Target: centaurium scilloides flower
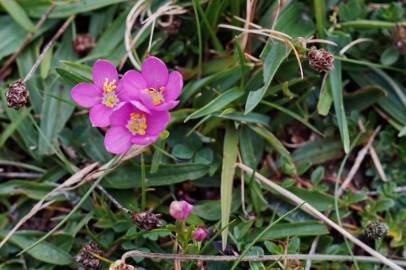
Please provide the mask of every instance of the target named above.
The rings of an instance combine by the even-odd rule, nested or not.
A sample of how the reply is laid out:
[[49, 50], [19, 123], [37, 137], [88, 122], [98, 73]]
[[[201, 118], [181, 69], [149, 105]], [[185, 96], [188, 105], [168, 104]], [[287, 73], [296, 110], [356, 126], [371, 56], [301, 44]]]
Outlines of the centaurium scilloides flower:
[[121, 87], [121, 83], [119, 82], [118, 73], [114, 65], [110, 61], [104, 60], [97, 60], [92, 68], [92, 73], [93, 83], [88, 83], [82, 82], [73, 87], [71, 91], [71, 95], [74, 101], [79, 105], [86, 108], [90, 108], [89, 117], [91, 122], [94, 127], [106, 127], [110, 125], [110, 117], [112, 112], [119, 104], [121, 102], [128, 100], [128, 96], [125, 90]]
[[147, 109], [139, 101], [130, 101], [132, 102], [121, 103], [118, 108], [113, 111], [111, 117], [111, 128], [107, 130], [104, 142], [107, 150], [112, 153], [117, 154], [125, 153], [129, 149], [132, 144], [141, 145], [147, 145], [153, 143], [158, 137], [163, 130], [164, 130], [170, 119], [170, 115], [168, 111], [155, 111], [151, 112]]
[[181, 92], [183, 85], [182, 75], [177, 71], [169, 72], [164, 62], [156, 57], [150, 56], [143, 62], [141, 72], [131, 70], [125, 73], [120, 81], [115, 65], [106, 60], [97, 60], [92, 69], [93, 84], [83, 82], [76, 85], [71, 91], [72, 98], [80, 106], [90, 108], [89, 115], [93, 127], [111, 127], [107, 130], [104, 142], [107, 150], [112, 153], [119, 154], [126, 152], [133, 144], [140, 145], [147, 145], [154, 142], [165, 128], [170, 119], [169, 109], [174, 108], [178, 103], [177, 99]]
[[122, 81], [123, 88], [130, 94], [132, 99], [139, 100], [151, 111], [165, 111], [174, 108], [178, 103], [177, 99], [181, 92], [183, 85], [183, 79], [181, 73], [177, 71], [172, 71], [170, 74], [164, 62], [158, 58], [150, 55], [141, 65], [141, 73], [134, 70], [127, 71], [123, 76]]

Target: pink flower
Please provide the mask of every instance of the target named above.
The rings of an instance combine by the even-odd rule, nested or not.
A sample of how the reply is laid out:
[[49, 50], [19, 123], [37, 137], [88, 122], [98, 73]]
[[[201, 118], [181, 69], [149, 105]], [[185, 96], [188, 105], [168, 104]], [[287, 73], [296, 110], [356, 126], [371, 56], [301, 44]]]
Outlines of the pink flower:
[[200, 228], [196, 228], [192, 233], [192, 238], [197, 241], [199, 241], [199, 242], [204, 240], [205, 239], [207, 235], [207, 231], [203, 228], [199, 227]]
[[163, 61], [156, 57], [150, 56], [143, 63], [141, 67], [141, 73], [134, 70], [127, 71], [123, 76], [122, 80], [124, 88], [128, 94], [130, 99], [140, 100], [149, 110], [158, 111], [163, 111], [171, 109], [177, 105], [179, 101], [176, 100], [180, 95], [183, 85], [183, 79], [181, 73], [174, 71], [169, 74], [167, 67]]
[[170, 119], [170, 114], [166, 111], [158, 112], [160, 111], [155, 111], [151, 112], [140, 103], [137, 101], [132, 101], [130, 102], [122, 103], [111, 113], [111, 124], [112, 126], [106, 133], [104, 141], [106, 149], [110, 152], [116, 154], [120, 154], [126, 152], [132, 144], [143, 145], [147, 145], [152, 143], [157, 139], [159, 135], [165, 128]]
[[110, 123], [110, 117], [113, 111], [118, 105], [121, 102], [129, 100], [128, 95], [121, 85], [118, 78], [118, 73], [114, 65], [110, 61], [104, 60], [97, 60], [92, 68], [93, 83], [80, 83], [73, 87], [71, 91], [71, 95], [74, 101], [79, 105], [86, 108], [91, 108], [89, 112], [90, 121], [94, 127], [107, 127]]
[[190, 214], [192, 212], [193, 206], [187, 202], [183, 200], [181, 201], [173, 201], [170, 205], [169, 211], [171, 216], [177, 220], [185, 220]]

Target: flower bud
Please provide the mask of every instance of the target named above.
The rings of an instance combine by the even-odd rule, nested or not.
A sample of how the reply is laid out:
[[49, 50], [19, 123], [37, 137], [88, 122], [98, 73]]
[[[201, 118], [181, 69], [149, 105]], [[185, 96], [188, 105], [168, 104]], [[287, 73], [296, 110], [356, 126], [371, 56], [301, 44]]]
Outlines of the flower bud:
[[200, 228], [196, 228], [192, 233], [192, 238], [197, 241], [199, 241], [199, 242], [204, 240], [205, 239], [207, 235], [207, 231], [203, 228], [199, 227]]
[[171, 216], [177, 220], [185, 220], [190, 214], [193, 208], [193, 206], [187, 202], [183, 200], [181, 201], [174, 201], [170, 204], [170, 208], [169, 211]]

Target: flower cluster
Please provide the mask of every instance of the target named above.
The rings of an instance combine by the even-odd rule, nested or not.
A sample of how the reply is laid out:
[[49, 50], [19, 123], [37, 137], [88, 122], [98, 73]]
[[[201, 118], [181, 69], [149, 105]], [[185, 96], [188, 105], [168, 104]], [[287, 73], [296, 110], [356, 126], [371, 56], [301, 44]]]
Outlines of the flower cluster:
[[167, 125], [170, 119], [169, 110], [175, 107], [178, 103], [177, 99], [181, 92], [183, 85], [182, 75], [177, 71], [169, 72], [164, 62], [156, 57], [150, 56], [143, 62], [140, 73], [134, 70], [127, 71], [120, 80], [115, 66], [107, 60], [97, 60], [92, 69], [93, 83], [80, 83], [73, 87], [71, 94], [74, 101], [79, 105], [89, 109], [89, 117], [93, 127], [111, 127], [107, 130], [104, 141], [106, 149], [111, 153], [118, 154], [126, 152], [132, 144], [141, 145], [147, 145], [154, 142]]

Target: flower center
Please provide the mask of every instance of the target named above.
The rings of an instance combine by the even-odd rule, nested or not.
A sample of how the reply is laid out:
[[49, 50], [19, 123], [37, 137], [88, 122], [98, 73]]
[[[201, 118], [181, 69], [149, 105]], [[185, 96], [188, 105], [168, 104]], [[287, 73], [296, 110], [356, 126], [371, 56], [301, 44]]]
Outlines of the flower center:
[[103, 104], [107, 106], [108, 107], [112, 108], [116, 106], [119, 102], [119, 100], [117, 96], [114, 91], [110, 92], [105, 92], [103, 96]]
[[147, 93], [149, 94], [153, 101], [153, 102], [154, 105], [158, 105], [165, 101], [163, 94], [164, 88], [163, 86], [158, 90], [154, 88], [150, 88], [146, 89]]
[[116, 80], [113, 80], [109, 82], [108, 78], [105, 78], [104, 82], [103, 87], [104, 92], [108, 93], [112, 92], [117, 88], [116, 84]]
[[146, 118], [144, 113], [131, 113], [130, 115], [130, 119], [128, 122], [127, 126], [128, 130], [133, 134], [131, 135], [137, 135], [137, 134], [141, 135], [145, 135], [145, 131], [147, 127], [147, 125]]

